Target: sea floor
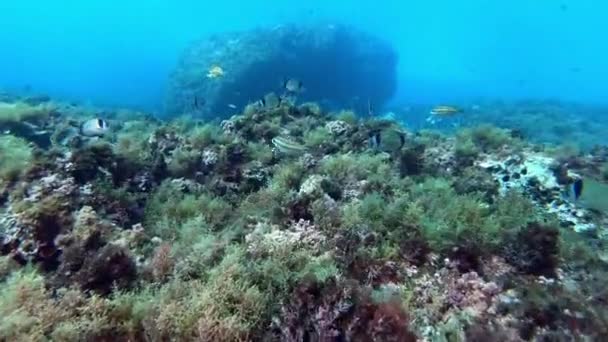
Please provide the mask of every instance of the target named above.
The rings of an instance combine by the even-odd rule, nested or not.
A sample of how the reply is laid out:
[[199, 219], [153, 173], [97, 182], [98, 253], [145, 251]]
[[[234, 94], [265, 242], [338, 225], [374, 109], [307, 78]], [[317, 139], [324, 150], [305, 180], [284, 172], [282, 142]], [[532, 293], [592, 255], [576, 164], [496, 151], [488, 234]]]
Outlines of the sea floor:
[[[608, 247], [608, 147], [594, 146], [596, 127], [570, 134], [585, 137], [586, 147], [573, 148], [553, 139], [550, 145], [530, 136], [535, 133], [494, 121], [454, 128], [450, 134], [430, 130], [408, 131], [394, 121], [375, 118], [360, 119], [352, 111], [326, 112], [315, 103], [246, 106], [241, 113], [220, 122], [201, 122], [185, 116], [162, 122], [145, 113], [127, 110], [101, 110], [48, 99], [10, 97], [0, 102], [0, 341], [529, 341], [599, 341], [608, 339]], [[110, 128], [100, 137], [85, 136], [79, 126], [102, 113]], [[582, 193], [573, 195], [573, 184], [580, 179], [584, 185]], [[486, 104], [477, 111], [497, 112]]]

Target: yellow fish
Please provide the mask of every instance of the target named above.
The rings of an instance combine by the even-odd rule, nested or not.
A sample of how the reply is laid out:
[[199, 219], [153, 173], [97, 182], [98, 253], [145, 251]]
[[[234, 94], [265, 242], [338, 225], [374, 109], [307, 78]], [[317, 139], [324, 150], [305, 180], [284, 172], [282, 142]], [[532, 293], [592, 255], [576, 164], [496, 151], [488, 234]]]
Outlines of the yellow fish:
[[452, 116], [457, 114], [462, 113], [462, 110], [456, 107], [443, 105], [439, 105], [441, 106], [436, 106], [431, 109], [430, 114], [432, 115], [441, 116], [443, 117]]
[[224, 71], [219, 65], [215, 65], [208, 69], [207, 78], [218, 78], [224, 76]]

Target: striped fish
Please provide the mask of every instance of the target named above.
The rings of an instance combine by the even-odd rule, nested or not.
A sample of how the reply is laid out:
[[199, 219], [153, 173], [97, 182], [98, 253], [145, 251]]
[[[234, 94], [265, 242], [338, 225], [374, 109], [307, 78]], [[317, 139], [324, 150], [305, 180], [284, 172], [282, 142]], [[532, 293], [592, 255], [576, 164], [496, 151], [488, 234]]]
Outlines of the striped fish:
[[435, 107], [431, 109], [430, 113], [431, 115], [442, 116], [451, 116], [457, 114], [462, 113], [462, 110], [456, 107], [450, 106], [441, 105]]
[[276, 137], [272, 139], [272, 144], [282, 153], [290, 155], [302, 154], [308, 149], [304, 146], [296, 143], [286, 138], [282, 137]]

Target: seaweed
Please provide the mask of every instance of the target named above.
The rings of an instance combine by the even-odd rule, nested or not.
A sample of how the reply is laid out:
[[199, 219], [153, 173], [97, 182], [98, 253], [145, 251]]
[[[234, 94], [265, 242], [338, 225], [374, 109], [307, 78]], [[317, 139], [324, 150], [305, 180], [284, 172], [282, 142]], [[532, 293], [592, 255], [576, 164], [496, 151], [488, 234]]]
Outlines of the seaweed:
[[33, 148], [23, 139], [10, 135], [3, 135], [0, 139], [0, 160], [2, 160], [0, 168], [0, 180], [7, 181], [9, 182], [18, 179], [21, 174], [28, 168], [33, 159]]
[[423, 145], [419, 145], [417, 146], [411, 147], [401, 150], [399, 156], [399, 169], [401, 177], [409, 176], [413, 176], [418, 175], [422, 173], [423, 165], [423, 157], [425, 146]]
[[540, 275], [551, 277], [556, 277], [556, 268], [558, 264], [559, 244], [559, 229], [549, 226], [545, 226], [536, 222], [528, 224], [527, 228], [521, 230], [517, 234], [506, 246], [504, 252], [507, 260], [520, 271], [527, 274]]
[[123, 248], [109, 244], [98, 250], [94, 256], [86, 258], [79, 271], [76, 276], [82, 289], [86, 291], [93, 291], [102, 295], [106, 295], [115, 289], [122, 289], [129, 286], [135, 280], [136, 274], [136, 265], [127, 251]]
[[48, 117], [55, 109], [53, 105], [48, 103], [36, 105], [31, 105], [24, 102], [8, 103], [0, 102], [0, 126], [11, 123], [16, 123], [24, 121], [40, 121]]
[[84, 147], [74, 152], [71, 158], [72, 167], [71, 172], [76, 181], [82, 184], [94, 179], [104, 170], [108, 173], [116, 157], [110, 144], [95, 144], [90, 146]]
[[321, 341], [326, 340], [347, 340], [416, 341], [416, 337], [408, 328], [408, 316], [399, 302], [374, 303], [371, 299], [369, 293], [352, 283], [345, 282], [341, 285], [338, 281], [332, 280], [324, 285], [313, 281], [306, 281], [300, 284], [294, 291], [291, 302], [283, 307], [280, 321], [274, 325], [274, 335], [277, 339], [290, 341], [305, 340]]
[[[606, 242], [599, 226], [607, 216], [587, 204], [583, 196], [574, 203], [561, 194], [572, 178], [582, 176], [590, 193], [600, 193], [604, 150], [557, 159], [555, 174], [548, 167], [554, 160], [543, 147], [514, 137], [511, 131], [488, 126], [459, 129], [456, 137], [429, 132], [407, 133], [392, 119], [357, 118], [351, 110], [327, 114], [315, 102], [301, 105], [285, 100], [275, 106], [251, 105], [221, 124], [203, 123], [186, 116], [165, 123], [131, 111], [104, 111], [116, 125], [104, 139], [81, 139], [81, 145], [58, 144], [47, 150], [32, 147], [24, 140], [7, 134], [0, 138], [3, 163], [1, 168], [0, 222], [0, 340], [278, 340], [467, 340], [567, 339], [574, 336], [597, 339], [606, 334]], [[367, 147], [368, 132], [377, 129], [399, 129], [407, 138], [400, 151], [381, 152]], [[308, 147], [292, 157], [273, 149], [272, 138], [285, 137]], [[44, 128], [61, 130], [72, 123], [69, 114], [56, 112]], [[521, 171], [520, 177], [505, 181], [500, 169]], [[64, 106], [74, 116], [94, 111], [76, 106]], [[542, 168], [523, 167], [532, 161], [543, 163]]]

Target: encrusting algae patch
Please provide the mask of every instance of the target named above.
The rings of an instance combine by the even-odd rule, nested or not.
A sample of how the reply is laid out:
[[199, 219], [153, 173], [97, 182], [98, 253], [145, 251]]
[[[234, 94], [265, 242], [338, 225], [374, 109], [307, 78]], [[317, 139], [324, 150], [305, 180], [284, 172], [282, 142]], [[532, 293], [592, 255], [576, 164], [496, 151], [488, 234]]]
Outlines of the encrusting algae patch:
[[[100, 136], [70, 135], [50, 141], [51, 147], [31, 142], [31, 135], [9, 132], [0, 137], [1, 159], [13, 161], [0, 167], [0, 340], [227, 341], [351, 341], [538, 340], [555, 338], [600, 340], [608, 334], [605, 284], [608, 278], [605, 261], [607, 213], [584, 206], [584, 193], [572, 201], [567, 194], [575, 179], [590, 178], [605, 186], [599, 173], [607, 155], [605, 148], [577, 157], [577, 163], [550, 154], [505, 130], [487, 126], [460, 131], [456, 138], [439, 134], [406, 132], [391, 120], [359, 119], [350, 112], [328, 113], [315, 103], [279, 102], [272, 106], [247, 106], [244, 112], [215, 125], [186, 118], [163, 122], [141, 113], [106, 111], [107, 130]], [[53, 120], [42, 125], [53, 134], [82, 117], [78, 106], [57, 105]]]

